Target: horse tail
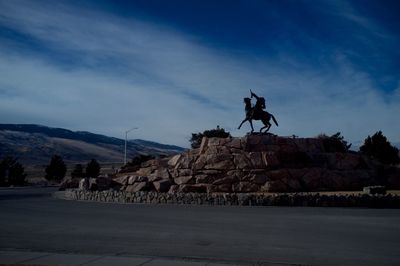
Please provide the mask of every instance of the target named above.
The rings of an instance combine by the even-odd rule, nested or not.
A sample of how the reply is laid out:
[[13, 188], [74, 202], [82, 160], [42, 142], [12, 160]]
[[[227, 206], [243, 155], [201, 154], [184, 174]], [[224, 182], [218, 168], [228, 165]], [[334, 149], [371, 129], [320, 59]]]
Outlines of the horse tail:
[[277, 127], [278, 125], [278, 123], [274, 116], [271, 114], [271, 116], [273, 120], [276, 125]]

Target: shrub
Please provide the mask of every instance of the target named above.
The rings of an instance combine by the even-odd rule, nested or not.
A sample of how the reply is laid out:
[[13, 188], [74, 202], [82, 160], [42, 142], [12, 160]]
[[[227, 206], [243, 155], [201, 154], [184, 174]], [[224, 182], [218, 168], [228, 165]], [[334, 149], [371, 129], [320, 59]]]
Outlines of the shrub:
[[87, 164], [86, 169], [86, 176], [90, 178], [97, 178], [99, 176], [100, 172], [100, 168], [101, 168], [98, 162], [94, 159], [93, 159]]
[[336, 132], [338, 133], [331, 135], [333, 136], [328, 136], [324, 134], [319, 134], [318, 138], [322, 139], [324, 148], [328, 152], [347, 152], [350, 148], [352, 144], [348, 144], [344, 139], [340, 132]]
[[399, 151], [396, 147], [392, 146], [385, 136], [383, 135], [381, 131], [377, 131], [372, 137], [369, 136], [364, 140], [364, 144], [360, 147], [360, 151], [365, 154], [379, 161], [384, 164], [390, 165], [399, 163], [400, 161], [399, 154], [398, 156]]
[[213, 137], [220, 138], [224, 138], [231, 137], [230, 133], [225, 131], [225, 129], [218, 126], [217, 127], [216, 129], [206, 130], [202, 133], [192, 133], [192, 136], [190, 140], [191, 146], [192, 148], [196, 148], [200, 147], [201, 142], [203, 137], [207, 137], [209, 138]]
[[0, 186], [7, 186], [11, 185], [16, 186], [20, 186], [24, 185], [25, 181], [26, 175], [24, 171], [24, 167], [19, 163], [18, 164], [17, 159], [10, 156], [6, 156], [3, 160], [0, 161]]
[[63, 160], [60, 156], [56, 155], [54, 155], [51, 159], [50, 164], [46, 166], [45, 172], [46, 172], [45, 178], [48, 180], [50, 180], [61, 181], [65, 176], [67, 169], [65, 164]]
[[144, 162], [154, 159], [155, 157], [151, 155], [139, 155], [137, 156], [133, 157], [131, 161], [126, 164], [129, 166], [139, 166]]

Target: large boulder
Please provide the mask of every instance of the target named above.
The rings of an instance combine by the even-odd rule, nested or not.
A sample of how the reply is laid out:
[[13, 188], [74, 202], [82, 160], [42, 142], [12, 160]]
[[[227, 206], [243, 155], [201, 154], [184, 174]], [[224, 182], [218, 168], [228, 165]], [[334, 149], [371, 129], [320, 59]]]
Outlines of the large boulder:
[[149, 180], [150, 179], [146, 176], [134, 175], [130, 175], [128, 181], [128, 185], [131, 185], [137, 182], [148, 182]]
[[215, 185], [229, 184], [230, 185], [234, 183], [237, 183], [239, 180], [236, 176], [232, 175], [231, 176], [227, 176], [223, 178], [215, 180], [212, 184]]
[[187, 184], [191, 184], [195, 183], [195, 178], [194, 180], [193, 176], [189, 175], [190, 176], [181, 176], [174, 178], [174, 182], [179, 185]]
[[179, 192], [183, 192], [188, 193], [188, 192], [201, 193], [207, 193], [209, 190], [210, 185], [208, 184], [187, 184], [180, 186], [179, 191]]
[[128, 185], [130, 176], [128, 175], [124, 175], [120, 176], [116, 178], [112, 179], [114, 180], [114, 182], [118, 183], [122, 186], [124, 186]]
[[134, 192], [143, 191], [147, 191], [149, 188], [149, 183], [147, 182], [137, 182], [130, 185], [128, 185], [125, 190], [128, 192]]
[[161, 167], [157, 169], [150, 175], [150, 181], [164, 179], [169, 179], [171, 176], [169, 172], [168, 168], [163, 168]]
[[256, 192], [260, 190], [260, 186], [259, 186], [256, 184], [249, 182], [240, 182], [233, 185], [233, 190], [234, 192], [247, 193], [252, 192]]
[[172, 158], [168, 160], [168, 165], [173, 168], [176, 166], [179, 160], [182, 156], [183, 155], [179, 154], [172, 157]]
[[155, 181], [154, 180], [153, 185], [156, 191], [159, 192], [168, 192], [172, 184], [173, 183], [169, 180], [163, 179], [165, 180]]

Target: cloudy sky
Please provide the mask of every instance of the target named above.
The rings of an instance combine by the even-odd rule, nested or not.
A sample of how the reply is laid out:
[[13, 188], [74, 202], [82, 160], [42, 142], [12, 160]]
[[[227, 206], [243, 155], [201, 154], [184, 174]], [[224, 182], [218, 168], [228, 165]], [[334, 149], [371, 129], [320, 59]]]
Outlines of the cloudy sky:
[[[174, 0], [112, 1], [41, 1], [0, 0], [0, 123], [32, 123], [123, 137], [124, 131], [132, 127], [140, 128], [130, 133], [130, 137], [186, 146], [191, 133], [222, 126], [236, 136], [244, 135], [250, 128], [246, 123], [240, 131], [236, 129], [244, 116], [242, 99], [249, 96], [249, 89], [266, 98], [268, 111], [274, 114], [280, 127], [272, 127], [271, 132], [281, 135], [315, 136], [321, 133], [333, 134], [339, 131], [351, 142], [361, 141], [367, 136], [381, 129], [391, 142], [400, 142], [400, 33], [400, 1], [322, 1], [260, 1], [220, 0], [178, 1]], [[260, 122], [255, 122], [256, 129], [261, 127]]]

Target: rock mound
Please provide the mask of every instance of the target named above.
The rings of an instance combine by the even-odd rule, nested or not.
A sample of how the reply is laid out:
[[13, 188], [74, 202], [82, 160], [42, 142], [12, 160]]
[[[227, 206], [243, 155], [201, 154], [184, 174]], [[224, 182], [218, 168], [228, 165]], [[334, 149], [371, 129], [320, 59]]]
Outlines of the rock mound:
[[[190, 150], [175, 156], [147, 161], [137, 171], [120, 175], [114, 180], [122, 184], [124, 190], [131, 192], [142, 191], [175, 192], [283, 192], [318, 191], [361, 190], [366, 186], [379, 185], [386, 181], [382, 176], [381, 165], [356, 152], [346, 152], [341, 145], [332, 145], [332, 140], [324, 138], [299, 138], [281, 137], [273, 135], [248, 135], [240, 138], [203, 138], [200, 148]], [[398, 177], [399, 170], [394, 174]]]

